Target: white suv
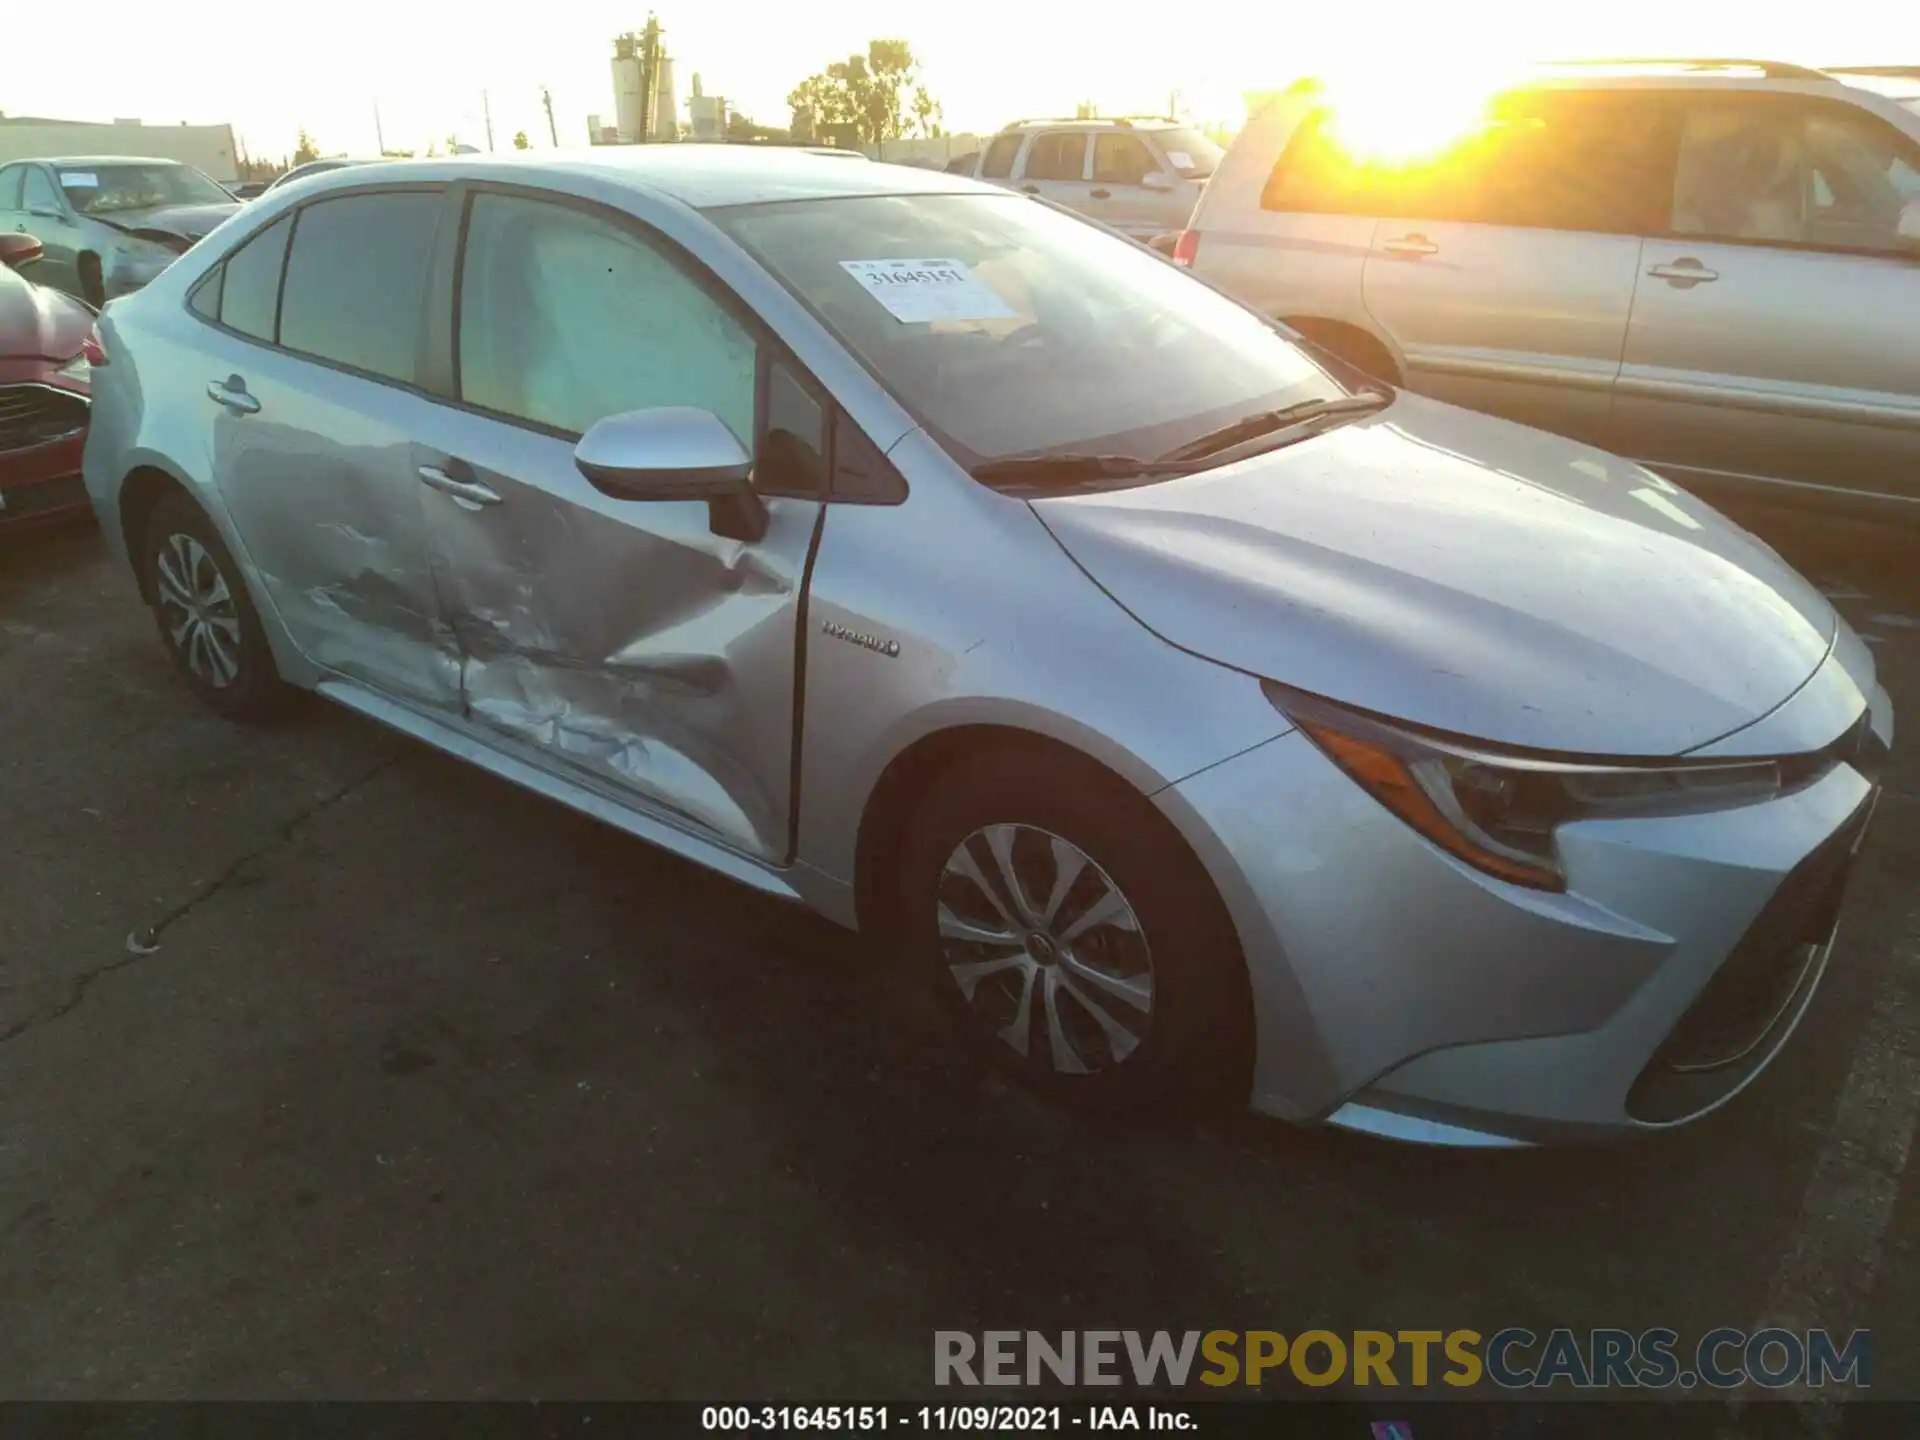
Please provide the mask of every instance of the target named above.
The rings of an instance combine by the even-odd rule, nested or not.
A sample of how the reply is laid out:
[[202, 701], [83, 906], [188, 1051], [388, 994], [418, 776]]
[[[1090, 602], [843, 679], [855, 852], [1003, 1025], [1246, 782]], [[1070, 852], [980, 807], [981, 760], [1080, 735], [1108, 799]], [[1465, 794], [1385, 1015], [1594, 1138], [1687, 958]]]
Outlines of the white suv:
[[1221, 148], [1196, 129], [1171, 119], [1021, 120], [997, 133], [963, 174], [1047, 199], [1144, 241], [1186, 226], [1201, 189], [1223, 155]]
[[1495, 97], [1472, 132], [1420, 163], [1389, 165], [1340, 143], [1340, 101], [1310, 81], [1277, 98], [1238, 138], [1204, 192], [1175, 258], [1364, 369], [1410, 388], [1602, 445], [1722, 499], [1808, 500], [1873, 515], [1920, 518], [1920, 70], [1821, 71], [1774, 63], [1714, 60], [1615, 62], [1559, 67]]

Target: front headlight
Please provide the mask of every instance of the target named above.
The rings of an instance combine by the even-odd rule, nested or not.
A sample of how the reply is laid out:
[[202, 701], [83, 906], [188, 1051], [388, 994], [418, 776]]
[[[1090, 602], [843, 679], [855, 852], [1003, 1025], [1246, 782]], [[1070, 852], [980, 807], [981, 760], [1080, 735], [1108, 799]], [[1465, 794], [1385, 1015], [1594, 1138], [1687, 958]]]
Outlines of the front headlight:
[[1475, 867], [1516, 884], [1557, 892], [1567, 888], [1554, 837], [1559, 826], [1580, 819], [1667, 814], [1755, 803], [1810, 782], [1834, 763], [1828, 756], [1715, 762], [1681, 758], [1606, 762], [1563, 759], [1419, 732], [1268, 684], [1268, 698], [1325, 753], [1371, 795], [1426, 838]]

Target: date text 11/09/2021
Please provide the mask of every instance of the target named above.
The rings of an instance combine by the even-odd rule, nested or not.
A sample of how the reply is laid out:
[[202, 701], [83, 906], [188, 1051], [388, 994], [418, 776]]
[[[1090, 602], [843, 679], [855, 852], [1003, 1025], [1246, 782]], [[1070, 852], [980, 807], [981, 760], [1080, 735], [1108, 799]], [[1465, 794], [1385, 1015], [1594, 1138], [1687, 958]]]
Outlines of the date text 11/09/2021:
[[1177, 1432], [1197, 1430], [1198, 1422], [1186, 1410], [1148, 1405], [1115, 1404], [1070, 1406], [970, 1405], [927, 1406], [873, 1405], [708, 1406], [702, 1409], [702, 1429], [709, 1431], [881, 1431], [970, 1432], [996, 1434], [1023, 1431], [1054, 1433], [1069, 1429]]

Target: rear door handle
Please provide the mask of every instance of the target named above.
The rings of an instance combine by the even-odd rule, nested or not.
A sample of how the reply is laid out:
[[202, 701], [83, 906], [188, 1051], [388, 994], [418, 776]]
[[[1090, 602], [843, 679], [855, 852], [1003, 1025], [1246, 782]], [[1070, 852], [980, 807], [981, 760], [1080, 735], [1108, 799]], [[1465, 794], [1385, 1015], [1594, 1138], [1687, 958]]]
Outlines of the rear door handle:
[[1096, 188], [1090, 192], [1091, 198], [1098, 199], [1105, 199], [1110, 198], [1110, 191], [1104, 188]]
[[500, 504], [503, 498], [498, 492], [475, 480], [457, 478], [438, 466], [422, 465], [417, 470], [419, 478], [431, 488], [474, 506], [488, 506]]
[[1670, 264], [1659, 264], [1652, 267], [1646, 272], [1649, 276], [1662, 279], [1678, 285], [1716, 281], [1719, 277], [1718, 272], [1710, 269], [1700, 262], [1691, 258], [1679, 260]]
[[210, 382], [207, 388], [209, 399], [238, 414], [255, 414], [261, 410], [260, 402], [248, 392], [243, 378], [235, 374], [224, 381]]
[[1412, 257], [1419, 257], [1438, 253], [1440, 247], [1422, 235], [1416, 234], [1384, 242], [1381, 248], [1387, 253]]
[[1024, 193], [1035, 195], [1040, 193], [1037, 185], [1031, 184], [1024, 184], [1021, 188]]

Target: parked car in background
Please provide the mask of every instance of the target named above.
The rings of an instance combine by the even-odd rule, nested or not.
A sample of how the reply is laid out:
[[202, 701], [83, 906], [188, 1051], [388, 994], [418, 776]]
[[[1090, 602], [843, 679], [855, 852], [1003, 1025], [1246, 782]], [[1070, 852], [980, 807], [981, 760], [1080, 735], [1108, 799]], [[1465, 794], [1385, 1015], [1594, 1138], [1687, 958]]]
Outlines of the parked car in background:
[[341, 156], [319, 159], [296, 166], [277, 177], [264, 187], [262, 193], [268, 193], [286, 184], [314, 175], [328, 173], [345, 168], [381, 162]]
[[1168, 118], [1083, 120], [1022, 120], [1000, 131], [959, 173], [1044, 197], [1143, 240], [1185, 227], [1202, 188], [1223, 154], [1219, 147], [1198, 130]]
[[873, 933], [916, 964], [978, 1050], [1049, 1092], [1112, 1108], [1232, 1098], [1291, 1119], [1448, 1143], [1500, 1144], [1669, 1129], [1726, 1103], [1782, 1051], [1818, 989], [1894, 722], [1870, 649], [1780, 557], [1665, 480], [1598, 450], [1371, 383], [1348, 383], [1278, 326], [1135, 243], [1052, 206], [932, 170], [838, 164], [769, 147], [658, 145], [559, 158], [424, 160], [323, 177], [275, 197], [107, 313], [86, 473], [90, 496], [186, 685], [229, 717], [268, 717], [289, 686], [307, 688], [744, 883]]
[[83, 512], [88, 500], [80, 477], [92, 366], [103, 361], [94, 332], [95, 313], [81, 301], [26, 280], [19, 272], [37, 260], [41, 242], [17, 232], [0, 231], [0, 530], [27, 520]]
[[1835, 75], [1780, 63], [1704, 60], [1560, 66], [1498, 96], [1451, 146], [1406, 160], [1368, 151], [1366, 101], [1303, 85], [1277, 100], [1240, 136], [1208, 187], [1176, 252], [1195, 271], [1387, 381], [1614, 449], [1717, 499], [1802, 502], [1869, 515], [1920, 519], [1920, 82], [1904, 75]]
[[96, 308], [149, 282], [195, 242], [240, 208], [232, 193], [193, 167], [171, 160], [118, 157], [25, 160], [0, 166], [0, 230], [34, 235], [44, 248], [33, 278], [85, 300]]

